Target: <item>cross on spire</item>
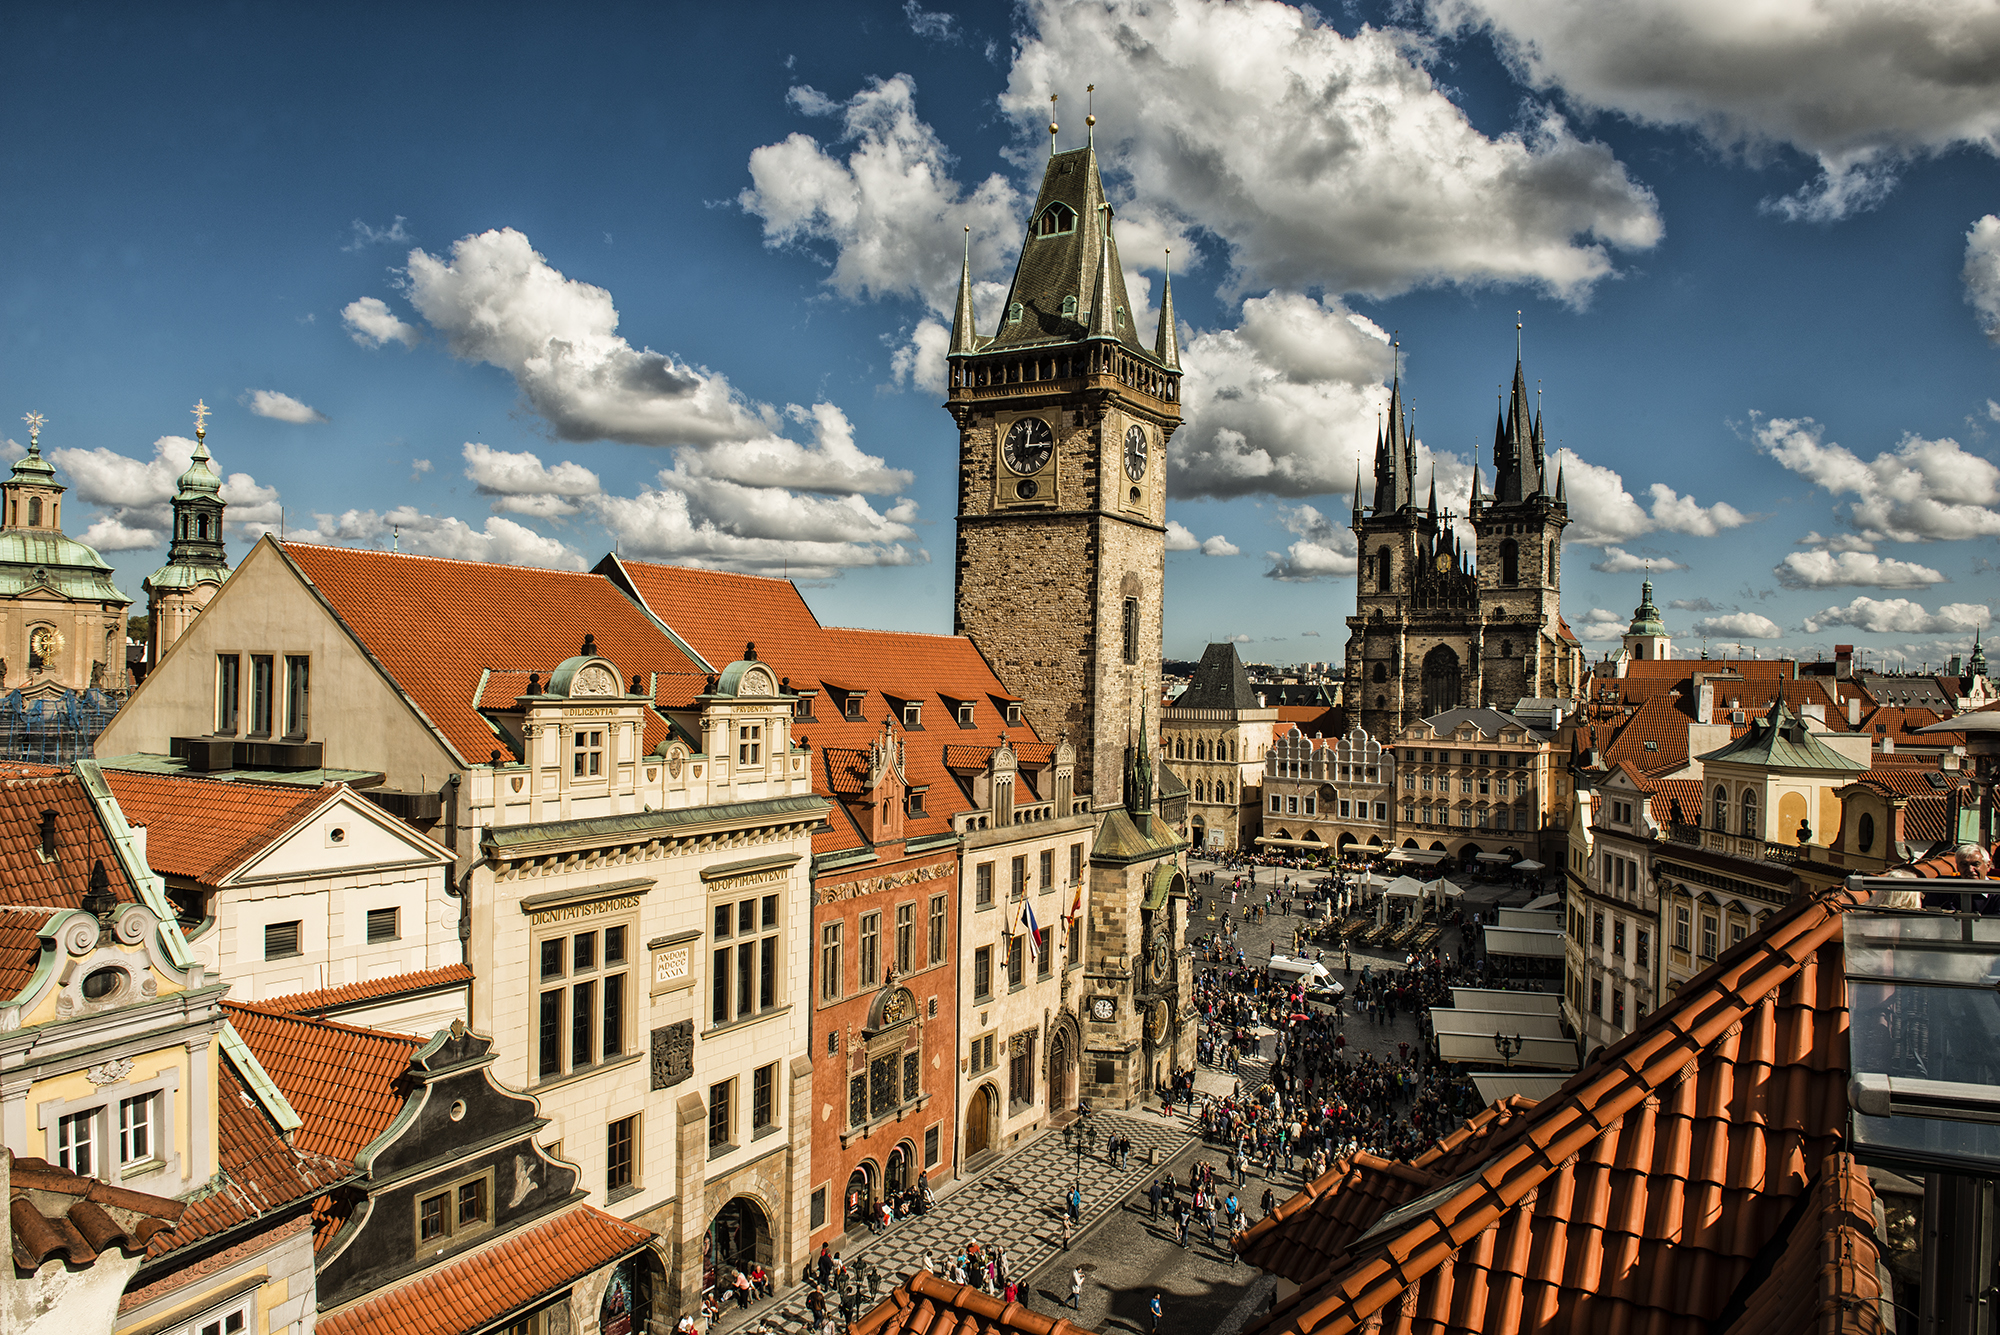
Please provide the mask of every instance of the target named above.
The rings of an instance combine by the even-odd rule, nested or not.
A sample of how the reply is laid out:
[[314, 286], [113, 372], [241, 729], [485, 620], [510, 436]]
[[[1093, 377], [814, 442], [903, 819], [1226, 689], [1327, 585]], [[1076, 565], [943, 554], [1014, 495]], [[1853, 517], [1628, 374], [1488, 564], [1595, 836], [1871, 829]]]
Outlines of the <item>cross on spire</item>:
[[199, 400], [191, 411], [195, 419], [197, 440], [205, 439], [205, 423], [212, 410], [207, 408], [204, 401]]
[[30, 450], [37, 448], [39, 432], [46, 419], [43, 414], [36, 412], [30, 412], [25, 414], [22, 420], [28, 425], [30, 433]]

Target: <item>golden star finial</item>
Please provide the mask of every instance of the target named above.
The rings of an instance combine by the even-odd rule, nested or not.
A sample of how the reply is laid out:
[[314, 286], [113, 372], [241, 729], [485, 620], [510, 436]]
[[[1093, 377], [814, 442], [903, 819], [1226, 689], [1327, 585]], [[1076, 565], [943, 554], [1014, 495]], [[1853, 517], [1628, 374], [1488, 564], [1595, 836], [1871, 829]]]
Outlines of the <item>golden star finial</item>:
[[203, 401], [199, 400], [191, 411], [195, 419], [197, 440], [205, 439], [205, 420], [211, 413]]
[[46, 419], [43, 414], [36, 412], [29, 412], [21, 419], [30, 427], [31, 449], [38, 445], [39, 432]]

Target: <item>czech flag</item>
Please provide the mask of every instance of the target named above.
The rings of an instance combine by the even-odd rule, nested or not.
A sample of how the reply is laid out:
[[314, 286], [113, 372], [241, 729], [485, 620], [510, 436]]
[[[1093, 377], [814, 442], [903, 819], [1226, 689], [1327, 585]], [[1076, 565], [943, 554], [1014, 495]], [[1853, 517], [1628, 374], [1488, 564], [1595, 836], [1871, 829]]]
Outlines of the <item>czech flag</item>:
[[1028, 947], [1030, 958], [1038, 961], [1042, 947], [1041, 930], [1035, 916], [1032, 904], [1024, 901], [1021, 918], [1022, 927], [1028, 938]]

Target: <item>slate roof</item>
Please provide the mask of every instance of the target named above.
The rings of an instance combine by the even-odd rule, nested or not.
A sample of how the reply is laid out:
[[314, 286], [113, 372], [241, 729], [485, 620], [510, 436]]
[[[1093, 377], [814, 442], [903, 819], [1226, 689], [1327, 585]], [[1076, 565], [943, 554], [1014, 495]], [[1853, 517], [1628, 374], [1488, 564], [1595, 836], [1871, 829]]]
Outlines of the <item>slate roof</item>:
[[1530, 741], [1545, 740], [1553, 735], [1544, 730], [1535, 728], [1524, 721], [1506, 713], [1483, 706], [1454, 708], [1423, 720], [1441, 738], [1449, 738], [1462, 724], [1471, 723], [1484, 737], [1497, 738], [1503, 729], [1521, 729]]
[[470, 966], [460, 963], [366, 980], [333, 987], [287, 994], [260, 1000], [260, 1009], [292, 1015], [320, 1015], [472, 983], [475, 976]]
[[647, 1245], [653, 1234], [588, 1205], [578, 1205], [535, 1225], [504, 1234], [495, 1241], [346, 1308], [317, 1317], [318, 1335], [458, 1335], [483, 1329]]
[[1792, 1207], [1819, 1186], [1843, 1134], [1846, 1114], [1847, 1022], [1839, 910], [1855, 900], [1845, 889], [1790, 904], [1514, 1123], [1447, 1167], [1432, 1164], [1446, 1184], [1385, 1214], [1250, 1331], [1323, 1335], [1347, 1331], [1453, 1333], [1547, 1330], [1709, 1331], [1756, 1276], [1758, 1258], [1780, 1236]]
[[[17, 906], [79, 907], [96, 862], [101, 860], [110, 878], [110, 891], [122, 902], [136, 902], [137, 895], [81, 779], [66, 769], [44, 777], [0, 778], [0, 903]], [[41, 854], [41, 823], [44, 810], [55, 811], [55, 860], [45, 861]]]
[[[904, 818], [906, 839], [948, 834], [953, 814], [972, 808], [971, 797], [952, 770], [983, 769], [1004, 735], [1027, 771], [1049, 764], [1053, 748], [1024, 724], [1009, 728], [1004, 712], [1011, 697], [968, 637], [826, 627], [820, 624], [790, 581], [625, 560], [598, 567], [627, 584], [637, 598], [700, 656], [712, 663], [736, 660], [754, 633], [758, 657], [794, 686], [821, 688], [814, 718], [797, 721], [793, 732], [815, 749], [812, 767], [815, 792], [835, 800], [837, 809], [814, 838], [814, 852], [821, 855], [866, 847], [855, 766], [890, 718], [904, 751], [908, 784], [927, 788], [924, 814]], [[845, 717], [835, 692], [863, 694], [860, 718]], [[920, 702], [922, 727], [903, 728], [901, 705]], [[963, 728], [956, 721], [960, 704], [972, 705], [973, 727]], [[1037, 790], [1034, 800], [1048, 800], [1053, 793]]]
[[971, 1286], [950, 1283], [926, 1270], [918, 1270], [889, 1292], [877, 1306], [849, 1327], [849, 1335], [1088, 1335], [1087, 1330], [1062, 1317], [1048, 1317], [1018, 1302], [1010, 1304]]
[[[625, 675], [662, 673], [655, 700], [662, 707], [684, 707], [703, 687], [707, 673], [610, 581], [592, 574], [375, 551], [288, 543], [281, 549], [413, 704], [424, 713], [462, 764], [484, 763], [492, 750], [509, 748], [474, 705], [485, 671], [540, 672], [545, 680], [558, 664], [578, 654], [586, 634], [595, 636], [597, 650]], [[648, 752], [666, 736], [666, 721], [655, 713], [648, 720], [643, 743]], [[510, 706], [488, 691], [487, 706]]]
[[1207, 645], [1187, 688], [1171, 703], [1175, 709], [1204, 709], [1237, 712], [1262, 708], [1233, 642]]
[[425, 1041], [413, 1036], [279, 1013], [268, 1006], [223, 1003], [230, 1021], [303, 1121], [292, 1142], [300, 1151], [350, 1161], [389, 1126], [406, 1101], [405, 1077], [412, 1053]]
[[20, 1270], [32, 1271], [57, 1256], [73, 1267], [88, 1267], [103, 1253], [115, 1247], [130, 1256], [140, 1254], [154, 1241], [169, 1237], [188, 1207], [179, 1201], [117, 1187], [96, 1178], [80, 1176], [43, 1159], [15, 1157], [10, 1165], [9, 1200], [13, 1262]]
[[340, 785], [330, 784], [313, 788], [106, 769], [104, 774], [129, 825], [147, 828], [146, 857], [153, 871], [187, 878], [211, 886], [217, 885], [340, 791]]

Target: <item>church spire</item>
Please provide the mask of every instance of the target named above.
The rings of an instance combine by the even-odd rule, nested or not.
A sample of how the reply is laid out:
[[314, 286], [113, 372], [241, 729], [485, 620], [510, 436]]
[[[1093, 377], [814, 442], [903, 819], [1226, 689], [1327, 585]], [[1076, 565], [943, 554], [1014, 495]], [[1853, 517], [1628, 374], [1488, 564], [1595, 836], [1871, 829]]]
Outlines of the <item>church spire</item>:
[[1163, 293], [1154, 353], [1161, 364], [1169, 369], [1179, 370], [1177, 331], [1171, 284], [1171, 248], [1166, 251], [1167, 260], [1163, 278]]
[[976, 320], [973, 306], [970, 273], [970, 229], [969, 224], [965, 229], [965, 253], [950, 346], [950, 356], [977, 352]]
[[1092, 294], [1087, 338], [1119, 338], [1123, 312], [1118, 303], [1123, 294], [1123, 286], [1116, 274], [1111, 228], [1111, 211], [1108, 204], [1099, 204], [1103, 221], [1095, 283]]
[[1378, 516], [1396, 513], [1415, 505], [1415, 451], [1408, 418], [1400, 394], [1400, 342], [1392, 342], [1393, 362], [1391, 394], [1386, 432], [1378, 435], [1375, 510]]
[[1517, 358], [1509, 400], [1496, 436], [1495, 451], [1496, 479], [1494, 493], [1495, 501], [1503, 504], [1523, 501], [1544, 491], [1537, 441], [1541, 430], [1528, 402], [1520, 341], [1522, 325], [1517, 311]]

